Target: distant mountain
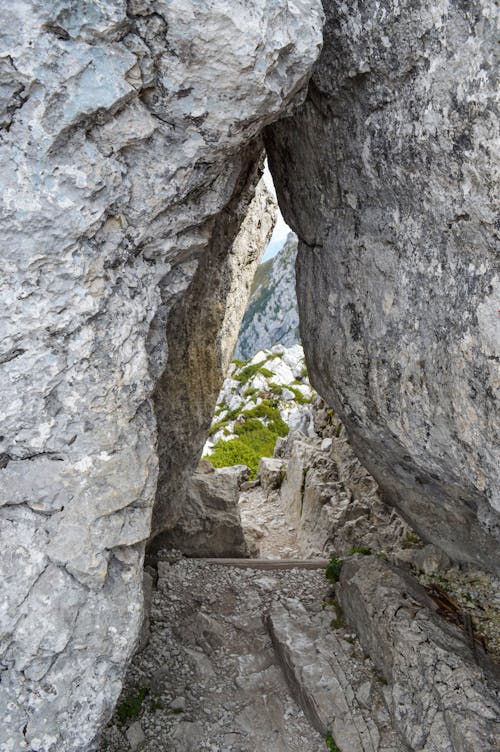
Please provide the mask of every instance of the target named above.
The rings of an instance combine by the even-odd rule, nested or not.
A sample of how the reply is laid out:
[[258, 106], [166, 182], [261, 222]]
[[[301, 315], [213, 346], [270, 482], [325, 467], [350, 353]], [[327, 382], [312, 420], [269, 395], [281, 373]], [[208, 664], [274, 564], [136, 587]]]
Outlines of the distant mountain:
[[254, 279], [249, 306], [244, 316], [234, 357], [245, 360], [251, 358], [257, 351], [279, 344], [288, 347], [300, 343], [298, 313], [295, 286], [295, 260], [297, 252], [297, 238], [294, 233], [290, 233], [284, 246], [274, 257], [259, 266]]

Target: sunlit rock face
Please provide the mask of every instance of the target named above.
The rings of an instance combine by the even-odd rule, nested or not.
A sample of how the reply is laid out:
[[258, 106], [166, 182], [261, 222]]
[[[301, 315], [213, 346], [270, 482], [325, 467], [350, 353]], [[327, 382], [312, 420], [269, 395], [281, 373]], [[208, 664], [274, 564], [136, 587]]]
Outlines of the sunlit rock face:
[[284, 217], [299, 236], [298, 291], [302, 338], [313, 386], [338, 410], [361, 460], [379, 482], [387, 500], [396, 505], [423, 537], [440, 545], [456, 560], [477, 562], [491, 569], [499, 569], [500, 449], [498, 398], [500, 350], [499, 297], [499, 260], [494, 231], [494, 140], [497, 129], [493, 99], [495, 92], [495, 9], [488, 0], [471, 2], [326, 2], [325, 46], [313, 74], [306, 103], [298, 113], [268, 129], [266, 140], [270, 165]]
[[[0, 747], [3, 752], [85, 752], [114, 704], [141, 622], [141, 572], [144, 543], [149, 534], [158, 473], [156, 404], [152, 399], [169, 359], [168, 323], [170, 310], [189, 289], [200, 264], [219, 242], [212, 266], [205, 261], [208, 279], [225, 254], [246, 252], [234, 242], [260, 174], [260, 130], [299, 100], [321, 41], [322, 10], [319, 0], [193, 3], [186, 0], [74, 1], [21, 0], [2, 5], [0, 77], [0, 173], [2, 209], [0, 475], [1, 622]], [[188, 447], [182, 459], [186, 466], [195, 462], [196, 447]], [[230, 308], [230, 284], [215, 303]], [[259, 227], [255, 242], [263, 242], [267, 231]]]

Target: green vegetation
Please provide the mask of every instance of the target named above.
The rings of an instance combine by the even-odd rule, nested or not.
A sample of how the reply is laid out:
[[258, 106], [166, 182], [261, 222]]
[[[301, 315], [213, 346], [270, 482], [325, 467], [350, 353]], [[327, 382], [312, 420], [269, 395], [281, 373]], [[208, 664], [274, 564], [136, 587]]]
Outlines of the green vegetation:
[[367, 555], [371, 555], [372, 553], [371, 549], [367, 547], [359, 546], [353, 546], [350, 550], [348, 555], [358, 554]]
[[307, 397], [302, 393], [300, 389], [292, 385], [288, 385], [287, 388], [294, 393], [295, 400], [297, 403], [302, 405], [311, 403], [313, 401], [313, 397]]
[[233, 359], [233, 361], [232, 361], [236, 366], [237, 368], [241, 368], [245, 366], [248, 362], [240, 359]]
[[255, 387], [250, 387], [243, 392], [243, 397], [245, 398], [249, 398], [257, 394], [259, 390]]
[[248, 383], [253, 377], [259, 373], [266, 378], [271, 378], [274, 374], [263, 366], [268, 361], [268, 357], [263, 360], [258, 362], [244, 367], [237, 373], [233, 374], [232, 378], [238, 381], [242, 384]]
[[[288, 434], [289, 429], [286, 423], [281, 418], [276, 400], [263, 400], [260, 404], [239, 414], [244, 418], [244, 422], [235, 424], [233, 431], [237, 434], [235, 438], [228, 441], [221, 440], [217, 441], [209, 458], [214, 467], [223, 467], [238, 464], [244, 464], [251, 468], [251, 479], [256, 477], [259, 461], [263, 456], [272, 456], [277, 438]], [[266, 420], [265, 424], [261, 419]]]
[[228, 424], [228, 419], [226, 418], [217, 422], [213, 423], [209, 430], [209, 436], [211, 436], [221, 429], [226, 427]]
[[422, 542], [418, 535], [412, 532], [408, 532], [405, 537], [406, 544], [407, 543], [413, 545], [417, 545]]
[[277, 438], [288, 434], [289, 429], [286, 423], [281, 418], [276, 401], [263, 399], [262, 403], [240, 414], [245, 421], [234, 425], [235, 438], [227, 441], [220, 439], [215, 443], [212, 454], [208, 458], [214, 467], [224, 467], [239, 464], [244, 464], [251, 468], [251, 480], [256, 477], [259, 461], [263, 456], [272, 456]]
[[256, 418], [262, 418], [266, 420], [266, 427], [278, 436], [286, 436], [289, 431], [289, 427], [281, 417], [278, 406], [278, 400], [264, 399], [261, 403], [250, 409], [242, 412], [241, 414], [246, 420]]
[[326, 736], [325, 739], [326, 749], [327, 747], [328, 752], [340, 752], [339, 748], [338, 747], [335, 742], [331, 732], [329, 731]]
[[336, 558], [332, 558], [328, 564], [326, 568], [325, 574], [327, 579], [333, 582], [338, 582], [339, 580], [343, 562], [341, 559]]
[[270, 391], [275, 395], [277, 396], [281, 394], [283, 387], [278, 384], [274, 382], [269, 382], [268, 387], [269, 391]]
[[137, 718], [140, 712], [143, 703], [147, 695], [149, 690], [143, 687], [138, 689], [135, 693], [128, 696], [117, 705], [116, 712], [121, 723], [124, 723], [130, 720]]
[[249, 418], [242, 423], [234, 423], [234, 433], [239, 436], [250, 433], [255, 431], [259, 431], [265, 428], [264, 424], [259, 420], [255, 418]]

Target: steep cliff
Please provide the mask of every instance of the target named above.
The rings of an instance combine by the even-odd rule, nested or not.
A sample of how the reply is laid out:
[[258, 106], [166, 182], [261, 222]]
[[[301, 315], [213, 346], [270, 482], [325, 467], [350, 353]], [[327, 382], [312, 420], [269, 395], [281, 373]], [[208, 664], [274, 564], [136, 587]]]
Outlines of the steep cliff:
[[387, 500], [396, 505], [421, 535], [443, 547], [455, 560], [472, 561], [498, 571], [500, 534], [498, 381], [500, 353], [498, 250], [495, 241], [493, 140], [498, 130], [494, 104], [496, 66], [494, 60], [496, 9], [486, 0], [470, 2], [341, 2], [326, 0], [325, 44], [311, 80], [307, 100], [300, 112], [268, 129], [265, 141], [283, 216], [300, 238], [297, 270], [301, 333], [311, 380], [317, 390], [338, 412], [363, 463], [377, 479]]
[[[185, 367], [201, 362], [203, 327], [207, 334], [207, 362], [223, 367], [227, 345], [213, 343], [214, 332], [229, 324], [237, 331], [238, 305], [230, 298], [246, 276], [237, 270], [259, 255], [236, 238], [260, 174], [261, 128], [282, 114], [304, 89], [321, 40], [322, 11], [319, 0], [191, 3], [186, 0], [117, 0], [87, 3], [23, 0], [1, 6], [0, 166], [3, 248], [0, 369], [2, 380], [0, 447], [1, 650], [0, 745], [3, 751], [84, 752], [113, 707], [142, 620], [142, 558], [160, 470], [159, 505], [165, 497], [166, 425], [157, 436], [157, 419], [193, 419], [208, 425], [219, 378], [199, 369], [199, 379], [211, 379], [210, 387], [173, 415], [161, 395], [176, 387], [162, 376], [187, 351], [191, 359], [174, 378], [186, 383]], [[192, 468], [204, 439], [195, 430], [193, 443], [172, 448], [179, 466]], [[269, 220], [262, 193], [262, 226], [254, 225], [256, 246], [265, 241]], [[210, 289], [213, 306], [191, 292]], [[171, 310], [177, 325], [169, 324]]]
[[295, 285], [295, 263], [297, 251], [297, 237], [291, 232], [284, 246], [275, 256], [262, 264], [257, 269], [252, 287], [250, 301], [242, 322], [234, 357], [245, 360], [252, 358], [257, 351], [279, 344], [288, 347], [299, 343], [299, 320]]

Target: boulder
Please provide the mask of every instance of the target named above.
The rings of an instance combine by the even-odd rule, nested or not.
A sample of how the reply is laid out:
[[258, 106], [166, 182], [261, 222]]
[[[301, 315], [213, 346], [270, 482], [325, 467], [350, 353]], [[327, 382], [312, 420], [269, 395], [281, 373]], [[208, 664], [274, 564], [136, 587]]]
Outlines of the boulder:
[[409, 749], [425, 752], [441, 752], [445, 750], [464, 752], [494, 752], [500, 745], [500, 704], [498, 700], [499, 669], [483, 652], [482, 647], [460, 629], [437, 614], [437, 605], [411, 576], [377, 558], [357, 556], [344, 563], [337, 595], [347, 623], [356, 631], [363, 647], [387, 682], [385, 697], [394, 726]]
[[2, 256], [0, 350], [1, 386], [0, 487], [1, 621], [0, 749], [46, 752], [85, 752], [112, 710], [142, 623], [142, 562], [155, 500], [154, 530], [174, 523], [205, 439], [217, 395], [234, 344], [253, 273], [273, 227], [274, 201], [259, 182], [263, 164], [261, 129], [300, 99], [319, 49], [323, 16], [320, 0], [192, 3], [131, 0], [86, 3], [25, 1], [2, 4], [0, 12], [0, 87]]
[[346, 3], [339, 0], [323, 0], [326, 17], [323, 51], [314, 70], [306, 102], [294, 115], [271, 126], [266, 133], [267, 152], [283, 216], [299, 237], [297, 283], [301, 336], [312, 386], [336, 411], [349, 432], [355, 452], [382, 488], [386, 501], [396, 506], [424, 540], [438, 545], [454, 560], [476, 563], [493, 571], [500, 571], [500, 422], [498, 416], [498, 366], [500, 354], [498, 247], [495, 229], [497, 179], [495, 141], [498, 132], [496, 62], [497, 14], [489, 0], [464, 3], [373, 0]]
[[249, 556], [242, 528], [238, 503], [242, 478], [248, 477], [248, 469], [244, 465], [215, 469], [212, 473], [200, 472], [193, 473], [179, 519], [174, 527], [157, 538], [158, 543], [161, 547], [174, 548], [186, 555], [197, 557], [223, 557], [228, 558]]
[[285, 476], [286, 470], [286, 463], [282, 460], [274, 458], [262, 457], [259, 463], [258, 470], [258, 477], [263, 490], [267, 492], [277, 490], [281, 485]]
[[281, 603], [273, 606], [266, 619], [274, 647], [293, 695], [314, 727], [324, 736], [330, 732], [340, 752], [401, 752], [401, 740], [392, 727], [390, 718], [384, 705], [382, 688], [373, 669], [355, 651], [351, 642], [347, 641], [343, 632], [332, 629], [331, 622], [339, 620], [340, 611], [336, 614], [332, 607], [315, 614], [308, 612], [297, 599], [284, 599]]

